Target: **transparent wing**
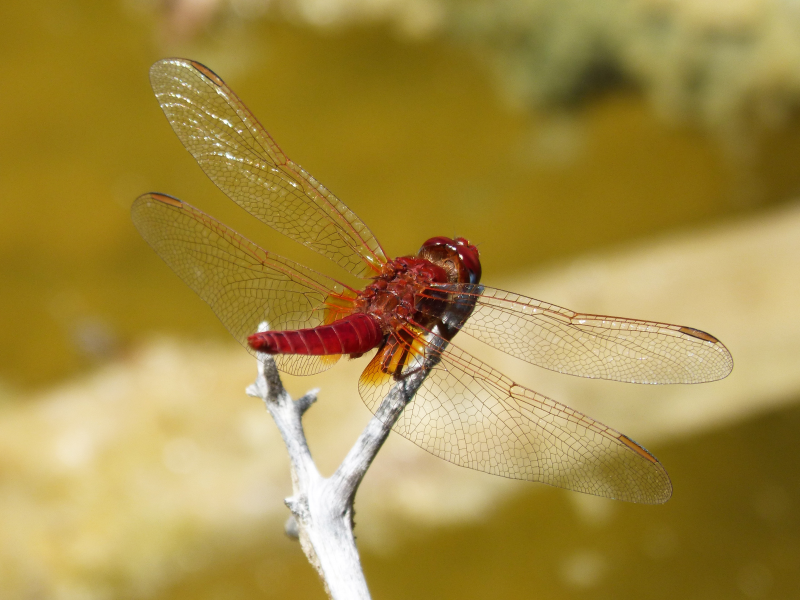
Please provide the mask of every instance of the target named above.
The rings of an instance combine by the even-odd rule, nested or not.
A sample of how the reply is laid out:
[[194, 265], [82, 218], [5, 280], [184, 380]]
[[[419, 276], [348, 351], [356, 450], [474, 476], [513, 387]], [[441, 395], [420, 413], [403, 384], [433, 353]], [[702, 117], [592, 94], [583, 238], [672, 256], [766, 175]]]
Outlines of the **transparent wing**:
[[[628, 437], [578, 412], [517, 384], [494, 369], [451, 344], [443, 351], [437, 349], [447, 345], [442, 339], [429, 334], [425, 343], [419, 335], [415, 344], [425, 349], [417, 353], [411, 345], [391, 337], [363, 372], [359, 385], [361, 396], [373, 414], [395, 382], [392, 373], [406, 373], [421, 366], [424, 360], [439, 360], [392, 429], [434, 455], [458, 465], [501, 476], [539, 482], [580, 492], [628, 501], [653, 504], [665, 502], [671, 496], [672, 488], [668, 475], [656, 458]], [[403, 361], [396, 357], [404, 354], [410, 356]]]
[[[167, 195], [151, 193], [139, 197], [132, 206], [132, 218], [140, 233], [166, 263], [209, 305], [232, 335], [254, 355], [254, 351], [246, 344], [247, 336], [256, 332], [260, 323], [265, 321], [275, 330], [311, 327], [335, 320], [352, 312], [353, 291], [334, 280], [291, 261], [269, 253], [200, 210]], [[336, 362], [338, 356], [319, 357], [296, 355], [280, 355], [275, 357], [280, 369], [291, 374], [304, 375], [322, 371]]]
[[386, 257], [379, 243], [363, 222], [329, 191], [285, 155], [244, 104], [212, 70], [197, 62], [181, 59], [167, 59], [155, 63], [150, 70], [151, 83], [158, 101], [178, 137], [215, 184], [235, 202], [267, 225], [324, 255], [357, 277], [368, 277], [378, 273]]
[[581, 313], [506, 291], [467, 284], [431, 286], [439, 290], [444, 289], [461, 298], [475, 298], [475, 306], [471, 316], [460, 325], [463, 332], [489, 345], [524, 361], [558, 372], [590, 378], [599, 378], [626, 382], [654, 384], [707, 382], [725, 378], [733, 369], [733, 360], [727, 348], [715, 337], [694, 328], [633, 319]]

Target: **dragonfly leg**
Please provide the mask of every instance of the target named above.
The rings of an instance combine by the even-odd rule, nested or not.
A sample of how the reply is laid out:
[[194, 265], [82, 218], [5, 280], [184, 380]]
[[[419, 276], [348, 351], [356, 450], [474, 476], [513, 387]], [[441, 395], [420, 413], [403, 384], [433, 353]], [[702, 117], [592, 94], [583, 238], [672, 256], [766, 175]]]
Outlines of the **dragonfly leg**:
[[423, 366], [418, 366], [404, 373], [399, 373], [395, 374], [395, 381], [402, 381], [423, 370]]
[[395, 381], [399, 381], [405, 377], [402, 373], [403, 367], [404, 367], [409, 354], [409, 346], [403, 345], [402, 353], [392, 374]]

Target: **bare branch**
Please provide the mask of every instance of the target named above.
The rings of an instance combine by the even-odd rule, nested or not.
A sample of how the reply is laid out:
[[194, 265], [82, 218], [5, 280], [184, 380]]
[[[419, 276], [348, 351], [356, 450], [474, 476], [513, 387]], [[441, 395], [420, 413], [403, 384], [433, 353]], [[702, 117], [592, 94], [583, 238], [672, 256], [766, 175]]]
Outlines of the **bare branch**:
[[[362, 570], [353, 532], [353, 505], [356, 492], [366, 472], [404, 409], [437, 361], [428, 359], [423, 368], [401, 380], [392, 388], [340, 466], [330, 478], [322, 478], [311, 456], [302, 425], [302, 416], [317, 399], [318, 390], [313, 390], [294, 402], [284, 388], [274, 360], [269, 354], [259, 354], [258, 378], [247, 390], [248, 394], [262, 399], [280, 431], [290, 457], [293, 495], [284, 501], [293, 513], [284, 527], [288, 536], [298, 538], [305, 554], [322, 578], [329, 597], [336, 600], [368, 600], [370, 596]], [[265, 331], [268, 327], [263, 323], [258, 331]]]
[[356, 492], [368, 469], [405, 407], [409, 403], [429, 372], [429, 368], [417, 372], [396, 384], [385, 397], [375, 414], [337, 470], [331, 477], [332, 484], [336, 486], [343, 498], [352, 505]]

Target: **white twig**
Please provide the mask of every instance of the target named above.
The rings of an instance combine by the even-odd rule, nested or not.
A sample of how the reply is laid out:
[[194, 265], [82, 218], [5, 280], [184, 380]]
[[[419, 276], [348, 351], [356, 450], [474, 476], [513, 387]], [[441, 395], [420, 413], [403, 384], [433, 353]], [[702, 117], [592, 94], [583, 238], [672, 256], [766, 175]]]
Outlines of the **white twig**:
[[[430, 360], [423, 368], [398, 382], [389, 392], [345, 459], [333, 475], [327, 479], [321, 476], [311, 456], [302, 426], [302, 416], [315, 401], [319, 390], [313, 390], [294, 402], [284, 388], [274, 360], [269, 354], [259, 354], [258, 378], [247, 390], [247, 394], [263, 399], [281, 434], [290, 455], [293, 495], [285, 500], [292, 514], [286, 524], [287, 535], [299, 538], [302, 549], [323, 580], [328, 596], [335, 600], [369, 599], [370, 595], [363, 573], [353, 532], [354, 501], [356, 492], [367, 470], [390, 433], [392, 427], [427, 375], [434, 363]], [[262, 324], [258, 331], [266, 331], [266, 326]]]

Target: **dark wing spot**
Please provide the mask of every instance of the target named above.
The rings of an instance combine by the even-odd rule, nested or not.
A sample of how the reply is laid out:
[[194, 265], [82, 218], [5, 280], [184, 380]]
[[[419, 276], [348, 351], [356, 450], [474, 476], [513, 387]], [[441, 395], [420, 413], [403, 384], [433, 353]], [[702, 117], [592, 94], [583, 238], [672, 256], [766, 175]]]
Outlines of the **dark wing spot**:
[[681, 327], [679, 331], [690, 336], [706, 341], [714, 343], [719, 343], [719, 340], [713, 336], [703, 331], [688, 327]]
[[168, 195], [160, 193], [151, 193], [150, 195], [153, 199], [161, 202], [167, 204], [174, 206], [178, 208], [183, 208], [183, 202], [178, 199]]
[[644, 448], [634, 441], [623, 434], [619, 434], [619, 439], [627, 446], [636, 452], [641, 456], [654, 464], [658, 464], [657, 459]]
[[203, 75], [213, 83], [221, 88], [225, 85], [222, 79], [215, 73], [212, 70], [201, 63], [194, 61], [189, 62]]

